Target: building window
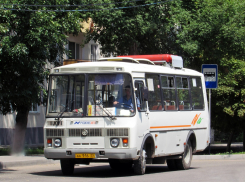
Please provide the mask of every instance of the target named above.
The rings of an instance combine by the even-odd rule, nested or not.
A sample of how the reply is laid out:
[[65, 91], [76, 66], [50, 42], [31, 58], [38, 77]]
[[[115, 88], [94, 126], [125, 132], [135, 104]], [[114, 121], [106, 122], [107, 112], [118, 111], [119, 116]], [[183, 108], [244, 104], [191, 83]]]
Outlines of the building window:
[[91, 45], [91, 61], [96, 61], [97, 59], [97, 51], [98, 45]]
[[68, 55], [69, 59], [79, 59], [79, 44], [74, 43], [76, 42], [70, 42], [69, 40], [69, 57]]
[[30, 112], [38, 112], [38, 104], [32, 103], [32, 105], [29, 111]]

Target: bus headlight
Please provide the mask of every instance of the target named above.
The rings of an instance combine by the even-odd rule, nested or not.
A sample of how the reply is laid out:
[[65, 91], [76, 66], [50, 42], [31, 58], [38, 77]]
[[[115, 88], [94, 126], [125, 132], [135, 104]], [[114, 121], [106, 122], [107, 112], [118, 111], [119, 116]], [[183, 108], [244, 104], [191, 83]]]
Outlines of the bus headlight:
[[115, 147], [113, 148], [118, 147], [119, 143], [119, 139], [117, 138], [111, 139], [111, 143], [110, 141], [112, 147]]
[[54, 146], [57, 147], [61, 147], [62, 144], [61, 139], [57, 138], [54, 140]]

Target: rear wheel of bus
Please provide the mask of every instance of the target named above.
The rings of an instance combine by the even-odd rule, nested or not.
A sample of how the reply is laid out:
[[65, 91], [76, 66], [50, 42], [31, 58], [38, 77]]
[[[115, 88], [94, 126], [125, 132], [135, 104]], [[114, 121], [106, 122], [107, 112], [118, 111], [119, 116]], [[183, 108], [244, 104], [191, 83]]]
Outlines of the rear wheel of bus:
[[60, 160], [61, 169], [64, 176], [65, 175], [72, 175], [74, 171], [74, 165], [75, 165], [73, 161], [71, 160]]
[[177, 169], [182, 170], [186, 170], [190, 168], [192, 159], [192, 146], [190, 140], [189, 140], [186, 145], [184, 152], [182, 156], [182, 159], [177, 159], [176, 162]]
[[186, 145], [185, 150], [183, 154], [181, 159], [169, 159], [168, 158], [167, 163], [169, 170], [186, 170], [190, 168], [192, 159], [192, 146], [190, 141], [188, 141]]

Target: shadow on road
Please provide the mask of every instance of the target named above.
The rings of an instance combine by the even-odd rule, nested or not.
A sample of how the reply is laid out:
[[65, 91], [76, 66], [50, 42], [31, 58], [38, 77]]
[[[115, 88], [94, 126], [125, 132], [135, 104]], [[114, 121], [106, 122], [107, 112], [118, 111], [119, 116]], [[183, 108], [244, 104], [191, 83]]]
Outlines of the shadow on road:
[[16, 171], [17, 170], [5, 169], [0, 169], [0, 174], [3, 173]]
[[[135, 176], [134, 173], [133, 168], [121, 171], [116, 170], [112, 170], [109, 165], [105, 165], [103, 166], [92, 166], [80, 167], [82, 166], [75, 167], [74, 174], [71, 176], [66, 176], [69, 177], [76, 177], [95, 178], [109, 178], [122, 177], [126, 177]], [[169, 170], [167, 166], [147, 166], [146, 169], [146, 174], [152, 174], [166, 172], [173, 172]], [[64, 177], [61, 171], [62, 170], [55, 170], [53, 171], [49, 171], [32, 173], [30, 174], [41, 176], [60, 176]], [[190, 169], [194, 169], [196, 168], [192, 168]]]

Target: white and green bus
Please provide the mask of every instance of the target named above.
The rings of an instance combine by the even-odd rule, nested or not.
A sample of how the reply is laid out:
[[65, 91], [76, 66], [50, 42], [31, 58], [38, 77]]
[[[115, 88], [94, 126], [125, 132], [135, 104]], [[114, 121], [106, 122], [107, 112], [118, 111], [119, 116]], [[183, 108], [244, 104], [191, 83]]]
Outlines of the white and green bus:
[[133, 167], [135, 174], [145, 174], [146, 165], [167, 163], [169, 170], [175, 170], [180, 169], [184, 170], [190, 168], [193, 153], [204, 150], [209, 145], [210, 137], [210, 124], [205, 84], [203, 74], [193, 70], [183, 68], [183, 62], [182, 57], [164, 54], [162, 55], [146, 55], [103, 58], [96, 62], [86, 62], [67, 65], [52, 69], [49, 78], [49, 92], [46, 117], [44, 128], [45, 157], [49, 159], [60, 160], [61, 168], [64, 175], [69, 175], [73, 174], [75, 164], [88, 164], [92, 162], [108, 162], [112, 169], [129, 169]]

